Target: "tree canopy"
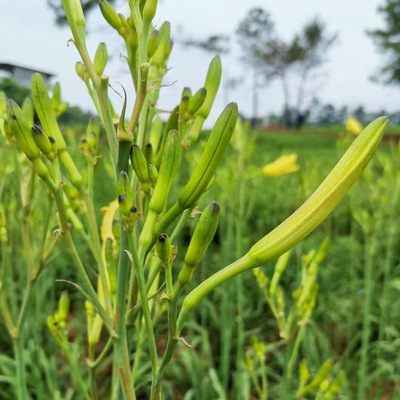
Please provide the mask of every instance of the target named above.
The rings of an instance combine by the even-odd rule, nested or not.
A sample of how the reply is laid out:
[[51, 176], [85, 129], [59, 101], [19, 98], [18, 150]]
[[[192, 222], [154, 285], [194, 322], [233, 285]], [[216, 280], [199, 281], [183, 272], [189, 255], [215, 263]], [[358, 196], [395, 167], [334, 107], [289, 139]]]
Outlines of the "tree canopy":
[[380, 74], [376, 76], [378, 80], [388, 84], [400, 84], [400, 44], [399, 40], [400, 34], [400, 0], [385, 0], [383, 4], [378, 9], [379, 13], [383, 16], [384, 22], [384, 27], [374, 30], [368, 32], [375, 43], [387, 56], [386, 64], [381, 67]]
[[[286, 113], [290, 113], [290, 109], [294, 110], [294, 121], [289, 121], [289, 115], [286, 123], [297, 125], [300, 118], [304, 119], [301, 114], [306, 93], [307, 85], [315, 73], [327, 60], [327, 53], [337, 38], [337, 34], [329, 34], [324, 23], [316, 18], [307, 23], [302, 29], [289, 40], [285, 40], [279, 37], [275, 29], [275, 25], [271, 18], [270, 14], [261, 8], [252, 8], [240, 23], [237, 32], [243, 53], [243, 60], [254, 68], [268, 81], [275, 79], [280, 79], [283, 89]], [[296, 75], [298, 84], [289, 83], [290, 75]]]

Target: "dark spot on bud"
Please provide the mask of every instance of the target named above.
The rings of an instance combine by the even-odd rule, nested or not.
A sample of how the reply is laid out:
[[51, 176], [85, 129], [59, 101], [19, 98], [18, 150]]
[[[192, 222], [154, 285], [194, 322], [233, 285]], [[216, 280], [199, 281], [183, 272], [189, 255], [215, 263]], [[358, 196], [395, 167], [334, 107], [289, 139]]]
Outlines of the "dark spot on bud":
[[32, 132], [36, 134], [43, 134], [43, 130], [37, 125], [33, 125], [31, 129]]
[[189, 100], [189, 96], [185, 96], [182, 98], [182, 102], [188, 102]]
[[51, 143], [55, 143], [56, 142], [54, 138], [55, 137], [49, 136], [48, 137], [48, 138]]
[[80, 141], [83, 143], [87, 143], [87, 139], [85, 138], [84, 138]]
[[118, 202], [121, 204], [122, 203], [126, 200], [127, 196], [126, 194], [120, 194], [118, 197]]
[[169, 236], [165, 233], [162, 233], [159, 237], [159, 242], [164, 243], [167, 241], [168, 237]]
[[119, 178], [128, 179], [128, 175], [125, 171], [121, 171], [119, 174]]
[[220, 207], [220, 206], [216, 201], [212, 201], [210, 204], [210, 208], [211, 206], [213, 210], [218, 211], [219, 211]]
[[136, 211], [138, 211], [136, 206], [132, 206], [130, 209], [130, 213], [134, 214], [138, 212]]

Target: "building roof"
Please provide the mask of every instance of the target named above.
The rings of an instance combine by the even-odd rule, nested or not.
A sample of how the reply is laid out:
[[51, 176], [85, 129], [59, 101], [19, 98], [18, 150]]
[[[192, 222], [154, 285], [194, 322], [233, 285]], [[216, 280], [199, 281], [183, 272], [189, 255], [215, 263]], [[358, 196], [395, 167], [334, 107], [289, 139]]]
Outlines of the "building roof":
[[55, 76], [53, 73], [47, 72], [37, 69], [26, 67], [19, 65], [8, 63], [0, 63], [0, 70], [4, 70], [13, 73], [15, 69], [23, 70], [27, 72], [35, 73], [36, 72], [40, 73], [43, 77], [49, 79], [54, 76]]

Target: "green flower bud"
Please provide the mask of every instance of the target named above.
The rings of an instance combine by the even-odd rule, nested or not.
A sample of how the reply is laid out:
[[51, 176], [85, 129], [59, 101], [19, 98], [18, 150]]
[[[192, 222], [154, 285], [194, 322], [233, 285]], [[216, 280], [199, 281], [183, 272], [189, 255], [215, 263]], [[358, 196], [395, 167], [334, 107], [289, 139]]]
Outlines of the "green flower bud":
[[104, 18], [112, 28], [114, 28], [121, 35], [123, 35], [124, 31], [120, 18], [118, 14], [112, 6], [105, 0], [99, 0], [99, 4], [101, 12]]
[[181, 99], [185, 98], [183, 97], [188, 97], [190, 99], [192, 96], [192, 92], [190, 88], [189, 87], [185, 87], [182, 92]]
[[155, 162], [155, 158], [152, 144], [151, 143], [147, 143], [145, 147], [144, 154], [147, 161], [153, 163]]
[[95, 54], [93, 65], [96, 73], [100, 76], [102, 75], [106, 66], [108, 59], [108, 55], [107, 48], [105, 43], [101, 42], [98, 47]]
[[27, 123], [24, 119], [22, 111], [14, 101], [10, 100], [7, 103], [7, 109], [8, 119], [10, 123], [10, 131], [14, 134], [18, 144], [31, 162], [36, 173], [41, 178], [49, 185], [52, 190], [56, 190], [56, 186], [51, 177], [50, 172], [42, 160], [40, 151], [35, 142], [32, 136], [32, 132]]
[[70, 305], [70, 301], [69, 296], [67, 292], [63, 292], [59, 300], [57, 317], [62, 321], [66, 321], [69, 313]]
[[158, 1], [159, 0], [146, 0], [143, 10], [143, 18], [144, 22], [150, 24], [154, 17], [157, 9]]
[[170, 115], [165, 126], [164, 133], [163, 137], [162, 135], [162, 140], [159, 146], [158, 153], [156, 161], [156, 166], [159, 167], [164, 153], [164, 149], [168, 134], [171, 130], [177, 130], [178, 132], [179, 126], [179, 106], [176, 106]]
[[22, 105], [22, 111], [25, 121], [29, 124], [27, 125], [32, 126], [34, 122], [34, 111], [32, 102], [30, 98], [29, 97], [25, 99]]
[[63, 114], [68, 110], [69, 104], [67, 103], [63, 103], [61, 100], [61, 87], [59, 82], [57, 82], [53, 87], [53, 95], [51, 99], [51, 104], [52, 102], [54, 112], [56, 115], [58, 117]]
[[159, 39], [159, 34], [158, 30], [152, 30], [150, 33], [148, 41], [148, 45], [147, 52], [148, 59], [152, 59], [151, 58], [154, 54], [157, 48]]
[[132, 190], [130, 186], [129, 177], [125, 171], [121, 171], [118, 177], [117, 184], [117, 197], [120, 209], [122, 213], [125, 217], [129, 215], [133, 202], [133, 195]]
[[53, 152], [53, 147], [51, 142], [49, 138], [45, 135], [43, 131], [39, 126], [35, 125], [31, 127], [32, 133], [32, 135], [36, 144], [38, 147], [46, 157], [50, 160], [54, 160], [55, 156]]
[[188, 96], [184, 96], [181, 100], [179, 107], [179, 111], [180, 119], [185, 120], [185, 117], [187, 113], [188, 109], [189, 102], [189, 98]]
[[77, 62], [75, 65], [75, 70], [79, 78], [80, 78], [85, 82], [87, 82], [89, 79], [89, 75], [85, 66], [82, 62]]
[[51, 136], [55, 139], [57, 148], [57, 153], [69, 176], [72, 183], [77, 186], [81, 186], [83, 183], [83, 179], [67, 150], [66, 144], [59, 127], [57, 121], [47, 90], [47, 88], [41, 75], [37, 73], [33, 73], [31, 81], [31, 85], [32, 97], [35, 108], [43, 129], [47, 136]]
[[190, 115], [194, 115], [200, 108], [203, 104], [206, 98], [207, 94], [207, 90], [206, 88], [202, 88], [196, 92], [194, 96], [190, 98], [189, 104], [188, 107], [188, 111]]
[[120, 222], [116, 219], [114, 219], [112, 223], [112, 232], [114, 239], [117, 243], [120, 241]]
[[158, 176], [158, 171], [154, 164], [148, 162], [148, 168], [150, 181], [151, 181], [153, 187], [156, 184]]
[[168, 195], [172, 184], [180, 165], [182, 148], [179, 133], [173, 130], [168, 133], [165, 147], [162, 158], [158, 176], [149, 204], [149, 209], [139, 240], [139, 245], [146, 250], [150, 247], [153, 240], [154, 228], [158, 217], [163, 210], [167, 202]]
[[178, 277], [178, 283], [182, 286], [188, 283], [192, 277], [194, 269], [200, 262], [215, 235], [218, 225], [220, 208], [218, 203], [213, 201], [203, 212], [199, 219], [189, 245], [189, 247], [185, 256], [184, 263]]
[[193, 142], [197, 141], [199, 135], [201, 131], [203, 124], [205, 120], [208, 116], [210, 112], [220, 85], [222, 70], [221, 60], [219, 56], [216, 56], [211, 62], [208, 71], [204, 87], [207, 91], [206, 97], [203, 103], [196, 113], [196, 118], [189, 135], [189, 140]]
[[58, 114], [58, 111], [61, 106], [61, 88], [59, 82], [58, 82], [53, 86], [52, 95], [52, 103], [53, 109], [56, 114]]
[[149, 205], [149, 209], [159, 214], [160, 214], [166, 205], [167, 199], [171, 186], [180, 166], [182, 149], [179, 133], [173, 130], [168, 133], [165, 147], [162, 158], [157, 181]]
[[131, 151], [131, 160], [132, 166], [139, 180], [142, 184], [143, 189], [145, 192], [149, 192], [150, 186], [149, 187], [150, 180], [148, 171], [147, 162], [145, 156], [140, 148], [137, 144], [133, 144]]
[[189, 181], [179, 196], [178, 202], [182, 209], [187, 209], [194, 205], [207, 187], [215, 172], [217, 167], [221, 161], [233, 133], [238, 117], [238, 111], [236, 103], [230, 103], [225, 109], [218, 119], [211, 133], [199, 162]]
[[167, 266], [171, 260], [171, 249], [172, 251], [171, 242], [169, 237], [167, 234], [163, 233], [158, 238], [156, 245], [156, 251], [157, 255], [161, 261], [164, 266]]
[[222, 74], [222, 68], [220, 56], [216, 56], [211, 62], [209, 68], [206, 79], [204, 87], [207, 91], [205, 100], [201, 108], [198, 112], [198, 115], [202, 116], [204, 119], [208, 117], [215, 99], [216, 95], [218, 91]]
[[8, 119], [10, 124], [10, 128], [23, 152], [25, 153], [28, 159], [32, 161], [37, 158], [40, 158], [40, 152], [32, 136], [32, 134], [28, 124], [24, 118], [22, 110], [19, 107], [13, 100], [7, 100], [7, 109]]
[[163, 128], [163, 124], [162, 120], [158, 117], [156, 117], [153, 121], [149, 135], [149, 141], [155, 153], [157, 153], [158, 152], [162, 136]]
[[156, 50], [150, 61], [151, 64], [158, 67], [162, 67], [165, 63], [168, 55], [170, 43], [170, 22], [164, 22], [161, 27], [159, 31], [159, 42]]
[[304, 204], [280, 225], [253, 246], [245, 256], [214, 274], [199, 285], [185, 298], [177, 326], [181, 327], [186, 314], [196, 306], [203, 297], [216, 287], [244, 271], [261, 266], [275, 259], [296, 245], [322, 223], [343, 198], [354, 183], [358, 179], [382, 140], [384, 129], [388, 122], [388, 117], [380, 117], [368, 125], [355, 140], [331, 172]]

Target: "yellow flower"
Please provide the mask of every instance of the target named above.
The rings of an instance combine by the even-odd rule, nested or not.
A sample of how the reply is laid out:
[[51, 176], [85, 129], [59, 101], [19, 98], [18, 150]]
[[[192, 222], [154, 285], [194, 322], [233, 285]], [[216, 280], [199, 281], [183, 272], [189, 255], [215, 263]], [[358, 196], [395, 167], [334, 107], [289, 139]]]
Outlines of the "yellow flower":
[[264, 166], [262, 171], [264, 176], [269, 177], [279, 176], [296, 172], [300, 170], [300, 166], [296, 164], [298, 156], [295, 152], [291, 154], [281, 156], [274, 161]]
[[355, 117], [351, 116], [347, 118], [345, 125], [346, 130], [351, 133], [355, 136], [358, 136], [361, 132], [363, 130], [363, 126], [362, 125]]

